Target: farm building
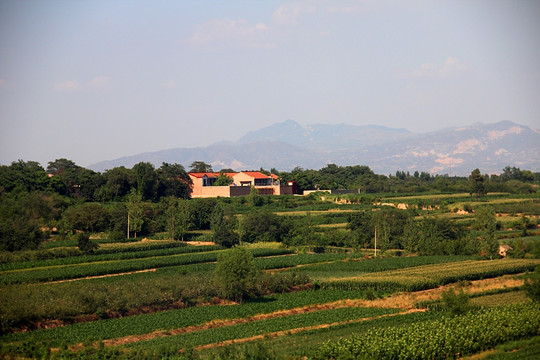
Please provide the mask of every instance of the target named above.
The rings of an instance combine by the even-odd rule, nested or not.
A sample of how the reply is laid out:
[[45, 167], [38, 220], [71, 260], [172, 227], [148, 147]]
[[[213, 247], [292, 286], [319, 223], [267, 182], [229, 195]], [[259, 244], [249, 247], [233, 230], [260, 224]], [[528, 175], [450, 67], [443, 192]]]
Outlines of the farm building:
[[228, 197], [245, 196], [250, 194], [251, 187], [255, 187], [261, 195], [288, 195], [293, 194], [293, 184], [281, 185], [278, 178], [275, 174], [266, 175], [258, 171], [243, 171], [241, 172], [228, 172], [222, 174], [232, 179], [232, 184], [228, 186], [216, 186], [214, 185], [221, 173], [217, 172], [209, 172], [201, 173], [192, 172], [188, 173], [193, 183], [191, 197], [196, 198], [221, 197]]

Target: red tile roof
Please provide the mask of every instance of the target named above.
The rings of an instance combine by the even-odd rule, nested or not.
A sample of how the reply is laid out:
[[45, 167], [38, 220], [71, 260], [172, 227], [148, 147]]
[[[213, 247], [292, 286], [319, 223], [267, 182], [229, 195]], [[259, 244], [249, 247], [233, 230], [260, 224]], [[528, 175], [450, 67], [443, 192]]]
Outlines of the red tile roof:
[[[216, 177], [216, 178], [220, 176], [220, 173], [218, 172], [189, 172], [188, 174], [196, 178], [202, 178], [206, 175], [208, 177], [213, 178], [211, 177]], [[223, 173], [227, 176], [232, 178], [232, 177], [238, 173], [234, 172], [232, 173]]]
[[243, 171], [242, 173], [246, 174], [247, 175], [256, 179], [269, 179], [270, 177], [260, 172], [256, 171]]

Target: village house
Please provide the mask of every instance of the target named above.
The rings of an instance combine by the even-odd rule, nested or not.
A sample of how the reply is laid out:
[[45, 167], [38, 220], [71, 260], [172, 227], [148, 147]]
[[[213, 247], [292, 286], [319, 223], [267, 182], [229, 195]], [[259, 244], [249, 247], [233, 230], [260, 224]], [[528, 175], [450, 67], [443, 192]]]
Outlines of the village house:
[[251, 191], [251, 187], [255, 187], [258, 191], [260, 195], [288, 195], [293, 194], [293, 186], [290, 184], [280, 184], [278, 177], [275, 174], [267, 175], [258, 171], [243, 171], [239, 172], [225, 172], [222, 174], [232, 179], [232, 184], [228, 186], [216, 186], [214, 185], [221, 173], [217, 172], [192, 172], [188, 173], [192, 181], [192, 198], [225, 197], [230, 197], [245, 196], [249, 195]]

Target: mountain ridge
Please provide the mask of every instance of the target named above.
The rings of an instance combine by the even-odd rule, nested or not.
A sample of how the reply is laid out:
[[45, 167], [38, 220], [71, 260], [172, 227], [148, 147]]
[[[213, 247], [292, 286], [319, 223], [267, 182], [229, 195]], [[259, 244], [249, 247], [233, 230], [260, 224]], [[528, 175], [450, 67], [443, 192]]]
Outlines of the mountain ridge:
[[176, 148], [127, 156], [90, 165], [91, 170], [102, 171], [119, 166], [131, 167], [141, 161], [149, 161], [157, 167], [163, 162], [178, 163], [189, 166], [193, 161], [204, 161], [212, 165], [214, 169], [231, 168], [236, 170], [255, 169], [262, 167], [288, 171], [295, 167], [310, 168], [321, 168], [330, 163], [341, 165], [367, 165], [377, 173], [386, 174], [398, 171], [426, 171], [434, 174], [467, 175], [477, 167], [484, 173], [500, 173], [505, 166], [515, 166], [535, 171], [540, 170], [540, 131], [506, 120], [489, 124], [477, 123], [462, 127], [453, 127], [425, 133], [413, 133], [405, 129], [388, 128], [380, 125], [318, 124], [303, 126], [293, 120], [285, 120], [245, 134], [234, 142], [218, 142], [205, 147], [187, 148]]

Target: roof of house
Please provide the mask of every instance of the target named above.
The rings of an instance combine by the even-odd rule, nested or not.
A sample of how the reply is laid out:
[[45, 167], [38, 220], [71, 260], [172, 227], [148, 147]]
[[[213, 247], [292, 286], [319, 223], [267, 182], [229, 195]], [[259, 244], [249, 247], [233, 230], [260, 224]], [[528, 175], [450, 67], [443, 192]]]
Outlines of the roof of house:
[[270, 177], [260, 172], [256, 171], [243, 171], [241, 172], [247, 175], [256, 179], [269, 179]]
[[[206, 175], [207, 177], [211, 178], [215, 177], [216, 178], [220, 176], [222, 174], [219, 172], [190, 172], [189, 175], [194, 177], [197, 178], [202, 178]], [[225, 175], [232, 178], [233, 176], [237, 174], [237, 172], [232, 172], [234, 173], [222, 173]]]

